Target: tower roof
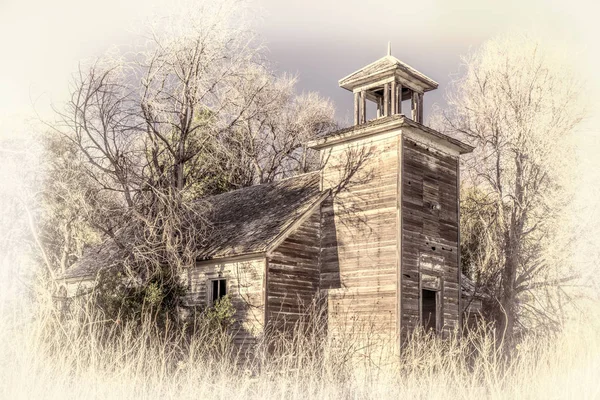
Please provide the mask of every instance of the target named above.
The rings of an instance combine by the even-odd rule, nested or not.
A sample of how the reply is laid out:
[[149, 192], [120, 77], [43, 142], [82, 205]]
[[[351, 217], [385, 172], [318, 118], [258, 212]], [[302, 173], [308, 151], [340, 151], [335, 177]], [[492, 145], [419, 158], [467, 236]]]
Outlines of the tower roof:
[[389, 54], [339, 80], [340, 87], [352, 91], [356, 88], [378, 83], [393, 77], [403, 84], [403, 86], [408, 87], [413, 90], [423, 93], [438, 88], [438, 83], [395, 57]]

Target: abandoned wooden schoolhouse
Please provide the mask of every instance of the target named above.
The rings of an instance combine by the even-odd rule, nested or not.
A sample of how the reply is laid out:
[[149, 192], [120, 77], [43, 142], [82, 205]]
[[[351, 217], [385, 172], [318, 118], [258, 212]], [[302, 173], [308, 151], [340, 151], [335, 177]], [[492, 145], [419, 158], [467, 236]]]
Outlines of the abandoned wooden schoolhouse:
[[[436, 82], [393, 56], [388, 55], [341, 79], [339, 85], [354, 95], [354, 125], [315, 139], [307, 145], [321, 153], [321, 170], [268, 184], [252, 186], [206, 199], [211, 205], [215, 233], [204, 247], [196, 264], [184, 277], [189, 289], [187, 300], [191, 305], [209, 305], [228, 294], [236, 310], [237, 341], [251, 342], [263, 333], [266, 325], [294, 324], [315, 300], [325, 307], [327, 329], [331, 334], [365, 322], [380, 333], [400, 336], [420, 325], [437, 332], [446, 332], [460, 325], [466, 311], [480, 307], [480, 300], [473, 297], [473, 289], [461, 274], [459, 238], [459, 157], [474, 150], [471, 146], [423, 125], [423, 94], [439, 87]], [[81, 261], [64, 276], [68, 291], [73, 292], [77, 286], [93, 281], [98, 268]], [[376, 104], [376, 118], [367, 121], [367, 100]], [[102, 258], [104, 249], [98, 249], [96, 257]]]

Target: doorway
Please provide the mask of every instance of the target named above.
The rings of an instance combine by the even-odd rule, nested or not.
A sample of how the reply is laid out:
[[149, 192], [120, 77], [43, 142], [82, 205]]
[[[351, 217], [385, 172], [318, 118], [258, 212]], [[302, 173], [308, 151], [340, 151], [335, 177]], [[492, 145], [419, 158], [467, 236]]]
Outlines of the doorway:
[[437, 312], [437, 302], [438, 304], [437, 295], [437, 291], [432, 290], [422, 289], [421, 302], [421, 320], [423, 328], [427, 332], [433, 331], [435, 334], [437, 331], [437, 321], [438, 317]]

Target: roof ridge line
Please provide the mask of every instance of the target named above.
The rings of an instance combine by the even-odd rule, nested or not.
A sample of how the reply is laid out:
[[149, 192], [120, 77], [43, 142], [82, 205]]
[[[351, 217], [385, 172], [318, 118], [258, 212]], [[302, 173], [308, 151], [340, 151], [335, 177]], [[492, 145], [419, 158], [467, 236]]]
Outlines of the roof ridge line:
[[263, 187], [269, 185], [275, 185], [281, 182], [311, 174], [314, 174], [320, 172], [320, 170], [315, 170], [292, 176], [275, 181], [258, 184], [242, 187], [237, 189], [231, 190], [225, 192], [212, 195], [209, 195], [194, 199], [193, 201], [202, 201], [211, 198], [213, 198], [224, 195], [243, 190], [258, 187]]

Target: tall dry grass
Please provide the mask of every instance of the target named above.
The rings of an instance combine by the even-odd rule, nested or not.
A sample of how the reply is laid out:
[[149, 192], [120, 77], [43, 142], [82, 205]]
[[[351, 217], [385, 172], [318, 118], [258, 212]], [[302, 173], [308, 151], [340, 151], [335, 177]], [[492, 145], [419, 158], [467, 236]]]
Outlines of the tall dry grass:
[[556, 337], [530, 336], [521, 343], [510, 361], [504, 362], [494, 343], [494, 332], [484, 327], [462, 339], [450, 338], [445, 340], [417, 333], [399, 355], [392, 346], [365, 348], [350, 334], [336, 340], [320, 337], [318, 325], [293, 336], [280, 336], [260, 345], [254, 357], [243, 357], [230, 345], [227, 336], [201, 327], [191, 337], [174, 330], [167, 334], [156, 332], [149, 321], [138, 327], [104, 321], [93, 313], [84, 314], [80, 322], [62, 321], [50, 307], [37, 310], [26, 317], [14, 307], [1, 307], [3, 323], [0, 328], [0, 398], [5, 399], [262, 399], [334, 399], [445, 398], [539, 399], [600, 398], [600, 324], [597, 319], [582, 320], [569, 326]]

